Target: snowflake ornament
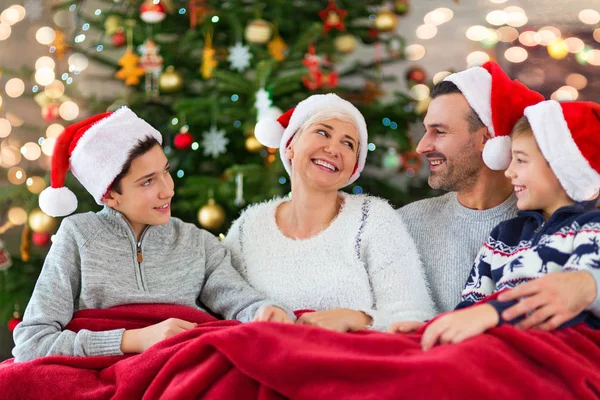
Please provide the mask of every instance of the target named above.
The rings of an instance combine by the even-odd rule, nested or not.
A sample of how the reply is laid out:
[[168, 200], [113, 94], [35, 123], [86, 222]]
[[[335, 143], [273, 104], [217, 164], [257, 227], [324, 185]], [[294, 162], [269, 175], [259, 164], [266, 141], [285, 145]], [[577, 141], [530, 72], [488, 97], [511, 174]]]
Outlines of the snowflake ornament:
[[235, 45], [228, 48], [229, 52], [228, 60], [231, 64], [231, 69], [235, 69], [239, 72], [243, 72], [250, 65], [250, 61], [254, 55], [251, 54], [248, 46], [244, 46], [241, 42], [237, 42]]
[[210, 155], [214, 158], [216, 158], [221, 154], [226, 153], [226, 147], [229, 142], [229, 139], [225, 137], [226, 133], [224, 129], [217, 130], [216, 126], [214, 126], [208, 131], [203, 133], [202, 145], [204, 148], [204, 155]]
[[263, 88], [260, 88], [255, 95], [256, 99], [254, 105], [257, 110], [257, 120], [262, 119], [263, 115], [265, 115], [272, 106], [272, 102], [267, 91]]

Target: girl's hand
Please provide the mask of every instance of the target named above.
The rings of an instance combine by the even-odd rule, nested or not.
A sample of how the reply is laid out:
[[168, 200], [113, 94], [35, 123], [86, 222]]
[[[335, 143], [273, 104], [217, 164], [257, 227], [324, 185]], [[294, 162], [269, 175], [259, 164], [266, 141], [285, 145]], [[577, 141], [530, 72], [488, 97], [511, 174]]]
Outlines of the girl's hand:
[[372, 318], [364, 313], [359, 311], [343, 308], [338, 308], [324, 311], [305, 313], [297, 320], [297, 324], [316, 326], [322, 328], [339, 332], [344, 332], [355, 331], [365, 329], [372, 323]]

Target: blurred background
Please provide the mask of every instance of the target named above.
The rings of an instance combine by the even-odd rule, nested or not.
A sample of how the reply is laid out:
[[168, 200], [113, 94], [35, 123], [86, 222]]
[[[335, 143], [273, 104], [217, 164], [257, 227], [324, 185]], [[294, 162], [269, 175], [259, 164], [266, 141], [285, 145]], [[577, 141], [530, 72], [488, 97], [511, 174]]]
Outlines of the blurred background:
[[[518, 79], [551, 99], [600, 101], [600, 0], [367, 0], [358, 2], [347, 0], [233, 0], [229, 1], [193, 0], [0, 0], [0, 360], [10, 357], [11, 332], [23, 312], [59, 221], [37, 210], [37, 195], [49, 184], [48, 174], [54, 142], [65, 126], [94, 114], [127, 105], [161, 131], [176, 183], [173, 214], [221, 236], [246, 205], [289, 193], [289, 182], [275, 149], [263, 148], [253, 135], [253, 127], [260, 118], [274, 118], [311, 94], [335, 92], [353, 102], [365, 115], [369, 128], [369, 162], [360, 179], [346, 190], [355, 193], [369, 193], [388, 198], [395, 207], [436, 194], [427, 187], [428, 164], [413, 151], [422, 133], [422, 116], [426, 111], [431, 87], [450, 73], [491, 60], [498, 61], [511, 77]], [[79, 213], [100, 209], [71, 176], [66, 184], [79, 195]]]

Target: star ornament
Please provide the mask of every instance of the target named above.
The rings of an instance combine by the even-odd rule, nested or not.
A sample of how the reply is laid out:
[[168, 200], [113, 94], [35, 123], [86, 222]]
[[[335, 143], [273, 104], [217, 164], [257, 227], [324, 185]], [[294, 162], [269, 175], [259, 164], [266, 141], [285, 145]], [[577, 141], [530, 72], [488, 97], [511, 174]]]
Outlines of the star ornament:
[[347, 14], [347, 11], [339, 8], [334, 0], [330, 0], [327, 7], [323, 10], [318, 13], [320, 17], [324, 23], [323, 34], [326, 34], [329, 30], [333, 29], [337, 29], [341, 31], [345, 31], [345, 26], [343, 22]]

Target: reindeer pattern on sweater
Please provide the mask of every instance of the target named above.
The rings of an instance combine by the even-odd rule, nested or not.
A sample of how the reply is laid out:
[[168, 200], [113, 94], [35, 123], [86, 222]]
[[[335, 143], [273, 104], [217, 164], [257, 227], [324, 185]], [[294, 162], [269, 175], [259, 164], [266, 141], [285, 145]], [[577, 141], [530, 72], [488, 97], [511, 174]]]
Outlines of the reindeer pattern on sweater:
[[[559, 208], [546, 222], [539, 211], [521, 211], [516, 218], [500, 223], [492, 232], [478, 253], [462, 294], [458, 309], [474, 304], [495, 292], [513, 288], [518, 285], [551, 273], [570, 271], [588, 270], [600, 283], [600, 212], [595, 209], [595, 201], [577, 203], [576, 205]], [[490, 301], [500, 314], [511, 302]]]

